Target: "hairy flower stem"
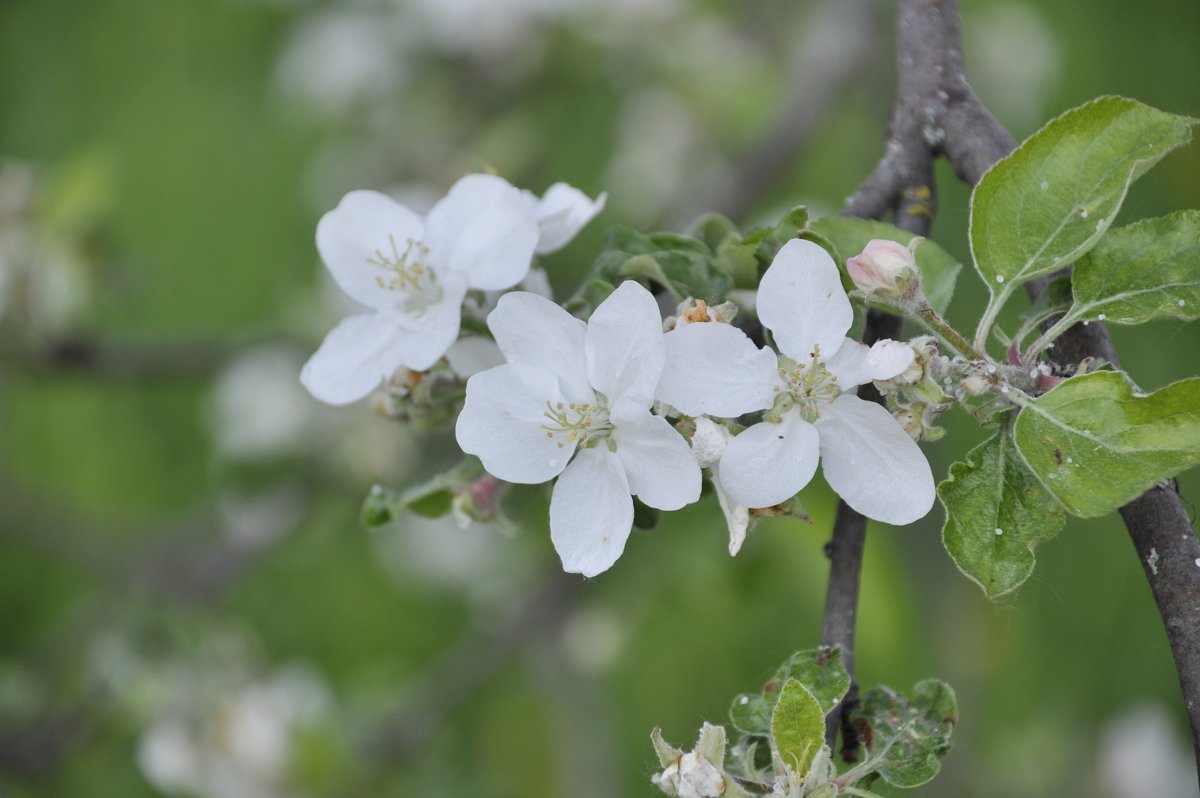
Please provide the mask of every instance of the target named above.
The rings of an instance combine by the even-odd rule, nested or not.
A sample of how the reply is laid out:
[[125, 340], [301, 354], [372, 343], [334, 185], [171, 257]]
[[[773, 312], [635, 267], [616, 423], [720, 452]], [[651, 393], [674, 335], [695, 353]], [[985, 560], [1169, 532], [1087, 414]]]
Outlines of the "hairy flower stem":
[[926, 306], [918, 311], [917, 320], [946, 343], [957, 353], [970, 360], [987, 360], [986, 352], [973, 346], [956, 330], [931, 307]]

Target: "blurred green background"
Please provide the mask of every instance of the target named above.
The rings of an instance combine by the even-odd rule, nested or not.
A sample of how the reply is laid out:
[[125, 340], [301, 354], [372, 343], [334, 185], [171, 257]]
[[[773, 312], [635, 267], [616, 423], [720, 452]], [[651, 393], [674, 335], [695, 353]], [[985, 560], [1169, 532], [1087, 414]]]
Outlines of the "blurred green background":
[[[755, 686], [791, 651], [818, 643], [834, 498], [818, 479], [805, 495], [814, 523], [764, 522], [732, 561], [712, 498], [635, 537], [614, 569], [591, 581], [558, 578], [539, 489], [513, 495], [520, 533], [417, 520], [370, 534], [358, 524], [359, 503], [374, 482], [401, 487], [455, 461], [450, 435], [415, 435], [359, 406], [322, 408], [298, 386], [297, 369], [342, 312], [312, 246], [315, 220], [350, 188], [385, 188], [414, 206], [429, 205], [461, 174], [487, 167], [538, 193], [558, 179], [610, 197], [607, 211], [546, 266], [559, 297], [575, 289], [609, 224], [677, 228], [699, 209], [725, 207], [749, 224], [801, 203], [832, 214], [878, 160], [893, 85], [891, 4], [840, 0], [348, 0], [5, 0], [0, 14], [0, 796], [653, 796], [650, 729], [688, 746], [702, 720], [723, 722], [731, 697]], [[1117, 518], [1072, 523], [1041, 550], [1034, 579], [1001, 606], [989, 604], [940, 549], [938, 509], [910, 529], [871, 527], [859, 625], [859, 681], [905, 688], [927, 675], [946, 678], [960, 694], [959, 737], [941, 778], [914, 793], [931, 796], [1152, 796], [1197, 794], [1170, 651], [1132, 548]], [[1034, 2], [963, 0], [968, 77], [1018, 139], [1066, 108], [1105, 93], [1123, 93], [1169, 111], [1200, 115], [1200, 5], [1182, 0]], [[1163, 324], [1113, 331], [1128, 370], [1146, 388], [1197, 372], [1197, 327]], [[1200, 146], [1173, 155], [1133, 188], [1123, 220], [1200, 206]], [[965, 262], [968, 193], [943, 166], [935, 238]], [[946, 440], [926, 447], [938, 476], [983, 435], [959, 413]], [[966, 270], [950, 318], [971, 328], [984, 292]], [[749, 184], [744, 163], [768, 149], [776, 158]], [[1200, 496], [1200, 474], [1182, 477], [1185, 497]]]

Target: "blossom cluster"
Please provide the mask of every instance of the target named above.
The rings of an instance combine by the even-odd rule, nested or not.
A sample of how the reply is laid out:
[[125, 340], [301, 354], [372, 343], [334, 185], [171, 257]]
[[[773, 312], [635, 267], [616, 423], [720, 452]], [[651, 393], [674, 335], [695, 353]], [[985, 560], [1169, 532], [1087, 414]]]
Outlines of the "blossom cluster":
[[[886, 339], [868, 347], [847, 337], [854, 315], [835, 262], [820, 245], [797, 238], [783, 245], [761, 278], [754, 309], [776, 348], [760, 346], [731, 321], [737, 308], [690, 299], [666, 325], [656, 297], [637, 281], [622, 282], [582, 321], [540, 291], [508, 290], [528, 279], [534, 256], [564, 247], [604, 204], [559, 183], [539, 199], [493, 175], [472, 175], [461, 179], [424, 219], [377, 192], [352, 192], [319, 223], [316, 243], [340, 288], [372, 311], [349, 317], [333, 330], [303, 370], [302, 381], [318, 399], [342, 404], [365, 397], [400, 369], [423, 373], [443, 358], [466, 380], [465, 399], [455, 427], [458, 444], [498, 480], [529, 485], [554, 481], [550, 505], [551, 539], [567, 571], [593, 576], [610, 568], [623, 551], [633, 526], [634, 497], [651, 508], [674, 511], [698, 500], [706, 468], [730, 525], [730, 553], [740, 549], [753, 510], [780, 506], [806, 487], [821, 462], [827, 483], [858, 513], [892, 524], [909, 524], [931, 510], [935, 489], [929, 465], [914, 440], [883, 406], [856, 397], [854, 388], [873, 381], [914, 381], [921, 373], [913, 347]], [[468, 307], [493, 306], [485, 321], [498, 352], [476, 358], [476, 368], [454, 368], [464, 301]], [[755, 414], [756, 424], [740, 425], [746, 414]]]

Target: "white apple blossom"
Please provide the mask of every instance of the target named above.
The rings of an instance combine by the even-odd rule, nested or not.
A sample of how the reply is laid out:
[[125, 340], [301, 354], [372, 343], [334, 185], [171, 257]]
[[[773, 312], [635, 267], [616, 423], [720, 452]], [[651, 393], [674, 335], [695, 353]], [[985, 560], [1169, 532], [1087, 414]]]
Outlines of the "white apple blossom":
[[548, 254], [562, 249], [605, 207], [607, 194], [603, 193], [594, 201], [580, 190], [560, 181], [552, 185], [540, 199], [528, 191], [522, 192], [538, 223], [539, 238], [536, 250], [538, 254]]
[[544, 297], [517, 291], [503, 296], [487, 322], [508, 363], [473, 375], [467, 383], [466, 400], [455, 430], [462, 450], [479, 456], [488, 472], [508, 482], [535, 484], [557, 478], [550, 506], [551, 537], [566, 570], [591, 577], [608, 569], [622, 553], [633, 523], [632, 494], [651, 507], [673, 511], [699, 499], [701, 473], [686, 441], [664, 419], [649, 412], [665, 358], [660, 312], [652, 294], [635, 282], [625, 282], [600, 304], [586, 324]]
[[468, 289], [499, 290], [518, 284], [527, 274], [539, 238], [538, 223], [521, 191], [495, 175], [473, 174], [460, 179], [424, 219], [382, 193], [358, 190], [345, 195], [338, 207], [323, 216], [317, 227], [317, 247], [332, 276], [347, 295], [374, 311], [345, 318], [327, 337], [302, 370], [301, 381], [316, 398], [330, 404], [345, 404], [365, 397], [402, 366], [421, 372], [439, 360], [458, 336], [462, 301]]
[[690, 324], [665, 335], [667, 363], [657, 390], [657, 398], [687, 414], [732, 418], [748, 412], [770, 410], [765, 420], [748, 428], [728, 443], [718, 464], [723, 488], [735, 502], [751, 507], [767, 507], [786, 501], [808, 484], [821, 460], [827, 482], [852, 508], [869, 517], [893, 524], [911, 523], [931, 510], [935, 494], [930, 466], [918, 447], [883, 406], [857, 398], [849, 389], [869, 381], [887, 379], [905, 371], [915, 356], [908, 344], [883, 340], [870, 348], [845, 337], [854, 317], [834, 262], [822, 248], [805, 240], [792, 240], [782, 248], [761, 281], [756, 304], [760, 321], [771, 331], [782, 355], [756, 347], [741, 330], [723, 323]]

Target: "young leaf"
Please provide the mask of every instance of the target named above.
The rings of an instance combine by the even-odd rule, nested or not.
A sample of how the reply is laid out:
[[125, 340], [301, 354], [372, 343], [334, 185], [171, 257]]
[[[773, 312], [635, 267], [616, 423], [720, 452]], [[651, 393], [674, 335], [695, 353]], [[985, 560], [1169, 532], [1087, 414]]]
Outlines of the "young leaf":
[[815, 697], [796, 679], [788, 679], [783, 688], [771, 720], [771, 734], [775, 748], [786, 763], [798, 773], [806, 773], [813, 758], [824, 743], [824, 713]]
[[798, 237], [808, 224], [808, 209], [803, 206], [795, 206], [777, 224], [752, 230], [744, 237], [744, 245], [750, 247], [764, 268], [768, 267], [782, 246], [792, 239]]
[[1124, 97], [1103, 97], [1069, 111], [1048, 124], [985, 174], [972, 194], [969, 237], [975, 265], [993, 295], [980, 330], [985, 333], [1000, 306], [1020, 283], [1062, 268], [1088, 251], [1104, 234], [1121, 205], [1130, 184], [1172, 150], [1189, 141], [1193, 119], [1165, 113]]
[[[827, 217], [810, 222], [810, 229], [829, 240], [837, 249], [836, 257], [841, 262], [860, 253], [871, 239], [883, 239], [895, 241], [908, 246], [916, 236], [888, 223], [870, 220], [842, 217]], [[956, 280], [962, 266], [956, 259], [936, 244], [925, 239], [917, 247], [914, 254], [921, 277], [922, 288], [930, 304], [939, 314], [945, 312], [953, 295]]]
[[1042, 483], [1071, 513], [1084, 518], [1098, 517], [1118, 508], [1160, 481], [1174, 476], [1200, 461], [1200, 377], [1175, 382], [1148, 395], [1139, 395], [1123, 373], [1097, 372], [1071, 378], [1023, 407], [1014, 426], [1015, 447]]
[[931, 678], [915, 685], [911, 700], [907, 699], [887, 688], [879, 687], [866, 691], [849, 717], [869, 754], [867, 762], [878, 775], [894, 786], [909, 788], [924, 784], [936, 776], [940, 769], [940, 759], [949, 749], [957, 717], [956, 696], [948, 684]]
[[615, 284], [623, 277], [633, 277], [655, 282], [672, 293], [678, 301], [689, 296], [706, 299], [712, 304], [723, 303], [732, 287], [732, 277], [726, 273], [703, 241], [687, 236], [671, 233], [644, 234], [629, 228], [616, 227], [610, 230], [605, 237], [605, 249], [597, 259], [593, 269], [596, 276]]
[[989, 599], [996, 599], [1016, 589], [1030, 577], [1035, 564], [1034, 549], [1036, 545], [1057, 535], [1066, 522], [1064, 511], [1030, 471], [1016, 452], [1008, 430], [1002, 431], [970, 451], [965, 461], [951, 464], [949, 478], [938, 485], [938, 494], [946, 511], [942, 543], [960, 570], [981, 587]]
[[1190, 210], [1159, 218], [1144, 220], [1125, 227], [1114, 229], [1076, 264], [1072, 277], [1074, 304], [1069, 313], [1071, 320], [1106, 320], [1111, 323], [1138, 324], [1157, 319], [1178, 319], [1188, 321], [1200, 318], [1200, 211]]
[[799, 651], [781, 665], [759, 693], [741, 695], [735, 698], [730, 708], [730, 716], [734, 726], [742, 732], [764, 736], [769, 734], [772, 714], [780, 697], [780, 689], [790, 678], [799, 681], [817, 700], [824, 714], [831, 712], [844, 697], [850, 687], [850, 678], [842, 661], [841, 648], [837, 646]]
[[775, 678], [776, 683], [783, 684], [789, 679], [796, 679], [811, 693], [821, 706], [823, 714], [828, 714], [842, 701], [850, 687], [851, 679], [843, 664], [840, 646], [798, 651], [778, 671]]
[[721, 244], [730, 237], [741, 240], [741, 233], [735, 224], [726, 217], [718, 213], [712, 212], [703, 214], [694, 220], [687, 228], [687, 235], [703, 242], [712, 252], [716, 252]]

